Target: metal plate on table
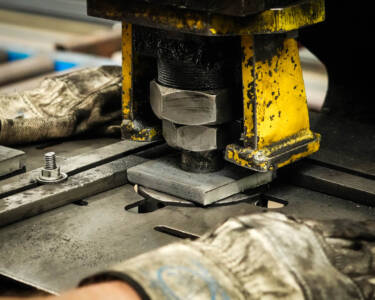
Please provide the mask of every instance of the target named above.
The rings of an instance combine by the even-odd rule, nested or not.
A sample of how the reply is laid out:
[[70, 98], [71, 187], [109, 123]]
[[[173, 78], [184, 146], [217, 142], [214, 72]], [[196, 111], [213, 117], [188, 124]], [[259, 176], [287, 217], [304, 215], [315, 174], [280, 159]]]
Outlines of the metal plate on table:
[[375, 179], [375, 122], [371, 124], [362, 123], [345, 118], [340, 118], [325, 114], [311, 113], [311, 128], [322, 135], [321, 147], [320, 150], [311, 156], [311, 160], [318, 162], [327, 166], [351, 172], [364, 177]]
[[221, 170], [210, 173], [193, 173], [185, 171], [180, 168], [180, 155], [169, 155], [142, 163], [130, 168], [127, 173], [129, 182], [140, 185], [181, 198], [199, 203], [205, 206], [224, 199], [250, 189], [253, 189], [271, 182], [274, 177], [272, 172], [263, 172], [265, 173], [256, 172], [227, 163]]
[[[132, 186], [127, 185], [86, 199], [88, 206], [80, 206], [71, 204], [0, 229], [0, 273], [52, 293], [57, 293], [73, 287], [84, 277], [104, 269], [113, 264], [180, 239], [162, 232], [155, 231], [155, 227], [169, 228], [177, 232], [183, 232], [197, 237], [232, 216], [261, 212], [268, 209], [254, 205], [260, 201], [257, 197], [249, 197], [250, 201], [228, 205], [215, 206], [206, 208], [192, 207], [167, 206], [148, 213], [139, 214], [124, 210], [125, 206], [133, 205], [143, 199], [133, 191]], [[280, 185], [271, 189], [261, 200], [279, 201], [287, 205], [280, 209], [274, 210], [302, 217], [325, 219], [341, 217], [356, 220], [375, 218], [375, 211], [367, 207], [315, 192], [287, 185]]]
[[25, 164], [26, 156], [25, 152], [15, 149], [7, 147], [1, 146], [0, 144], [0, 178], [23, 169], [25, 168]]

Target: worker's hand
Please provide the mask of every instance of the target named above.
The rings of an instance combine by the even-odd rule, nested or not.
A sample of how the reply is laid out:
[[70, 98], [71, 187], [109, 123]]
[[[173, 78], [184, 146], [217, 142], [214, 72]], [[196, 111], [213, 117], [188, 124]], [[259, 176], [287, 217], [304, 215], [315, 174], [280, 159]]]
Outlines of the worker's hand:
[[348, 276], [359, 286], [366, 299], [375, 299], [375, 221], [357, 222], [349, 220], [317, 221], [307, 220], [301, 221], [321, 236], [323, 237], [326, 245], [325, 250], [331, 262], [339, 271]]
[[141, 299], [137, 294], [133, 288], [123, 282], [119, 281], [112, 281], [110, 282], [101, 283], [88, 286], [68, 292], [56, 298], [52, 297], [44, 300], [139, 300]]
[[[322, 299], [369, 299], [373, 296], [374, 286], [369, 277], [374, 271], [374, 248], [372, 243], [375, 237], [375, 223], [362, 223], [361, 230], [348, 230], [356, 226], [356, 222], [344, 223], [303, 221], [275, 213], [267, 213], [233, 218], [212, 232], [195, 241], [173, 244], [124, 262], [114, 267], [109, 271], [86, 279], [83, 284], [114, 278], [122, 279], [132, 285], [144, 299]], [[361, 255], [361, 248], [365, 257], [353, 260]], [[361, 278], [365, 278], [366, 284], [361, 284]]]
[[110, 134], [118, 131], [121, 118], [121, 67], [111, 66], [80, 69], [64, 74], [45, 78], [39, 87], [28, 91], [18, 92], [11, 94], [0, 94], [0, 145], [22, 144], [39, 141], [73, 136], [89, 132], [94, 130], [96, 135], [103, 134]]

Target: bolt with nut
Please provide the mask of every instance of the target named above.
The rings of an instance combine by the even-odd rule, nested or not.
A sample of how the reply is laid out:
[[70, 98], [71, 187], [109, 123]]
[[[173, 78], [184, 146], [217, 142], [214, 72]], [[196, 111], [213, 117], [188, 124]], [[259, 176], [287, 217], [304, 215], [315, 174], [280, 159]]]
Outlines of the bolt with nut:
[[44, 168], [42, 168], [41, 172], [38, 178], [37, 178], [39, 182], [48, 184], [59, 183], [67, 179], [68, 175], [60, 171], [60, 167], [57, 165], [56, 158], [56, 154], [53, 152], [49, 152], [44, 155], [44, 159], [45, 163]]

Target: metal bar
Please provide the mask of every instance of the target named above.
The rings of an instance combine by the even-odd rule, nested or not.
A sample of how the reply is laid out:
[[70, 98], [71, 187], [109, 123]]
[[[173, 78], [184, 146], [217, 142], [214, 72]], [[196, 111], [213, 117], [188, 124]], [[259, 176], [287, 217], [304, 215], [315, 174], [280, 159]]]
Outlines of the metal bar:
[[128, 178], [131, 183], [137, 184], [177, 197], [198, 203], [204, 206], [206, 206], [229, 197], [250, 189], [253, 189], [271, 182], [273, 178], [273, 171], [261, 173], [255, 172], [229, 164], [228, 164], [221, 170], [211, 173], [195, 173], [192, 177], [192, 174], [179, 168], [179, 157], [175, 155], [170, 155], [144, 163], [128, 170]]
[[14, 172], [25, 168], [25, 158], [26, 160], [25, 152], [18, 150], [6, 147], [0, 145], [0, 179], [3, 175], [4, 176]]
[[334, 151], [330, 151], [326, 149], [322, 149], [316, 153], [312, 156], [307, 159], [311, 160], [314, 164], [318, 164], [326, 167], [336, 169], [348, 173], [359, 176], [364, 177], [371, 179], [375, 179], [375, 162], [362, 159], [355, 156], [351, 157], [351, 156], [340, 153]]
[[322, 135], [322, 140], [321, 149], [309, 158], [322, 165], [337, 169], [349, 173], [372, 179], [375, 179], [375, 162], [374, 158], [375, 148], [375, 130], [374, 123], [370, 123], [362, 122], [350, 114], [344, 114], [340, 117], [333, 114], [319, 113], [311, 112], [311, 127]]
[[[60, 162], [62, 171], [70, 176], [119, 158], [148, 148], [156, 143], [142, 143], [130, 141], [122, 141], [95, 150], [84, 154], [69, 158], [64, 161]], [[39, 175], [41, 168], [39, 168], [14, 177], [14, 182], [4, 185], [0, 185], [0, 199], [23, 191], [37, 187], [38, 184], [35, 178]]]
[[67, 204], [111, 189], [127, 183], [127, 179], [126, 172], [128, 168], [136, 165], [145, 161], [145, 159], [131, 155], [126, 157], [80, 173], [69, 178], [66, 182], [52, 185], [45, 185], [14, 195], [0, 199], [0, 227], [29, 217], [37, 215], [44, 212]]
[[292, 183], [309, 189], [350, 200], [359, 203], [371, 206], [375, 206], [375, 180], [354, 175], [341, 171], [313, 164], [307, 162], [303, 162], [297, 168], [293, 168], [290, 174], [289, 179]]

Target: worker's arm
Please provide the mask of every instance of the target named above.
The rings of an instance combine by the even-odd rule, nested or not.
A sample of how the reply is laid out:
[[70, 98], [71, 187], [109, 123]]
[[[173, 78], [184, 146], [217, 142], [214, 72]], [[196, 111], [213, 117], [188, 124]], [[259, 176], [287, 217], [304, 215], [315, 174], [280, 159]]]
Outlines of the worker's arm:
[[[91, 285], [70, 291], [61, 295], [57, 297], [53, 296], [48, 297], [44, 297], [26, 298], [29, 300], [139, 300], [141, 299], [137, 294], [135, 290], [127, 284], [123, 282], [119, 281], [110, 281], [112, 282], [107, 282]], [[1, 298], [0, 296], [0, 300], [25, 300], [25, 298]]]

